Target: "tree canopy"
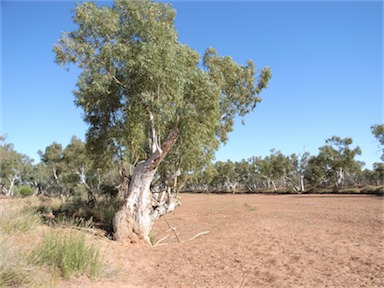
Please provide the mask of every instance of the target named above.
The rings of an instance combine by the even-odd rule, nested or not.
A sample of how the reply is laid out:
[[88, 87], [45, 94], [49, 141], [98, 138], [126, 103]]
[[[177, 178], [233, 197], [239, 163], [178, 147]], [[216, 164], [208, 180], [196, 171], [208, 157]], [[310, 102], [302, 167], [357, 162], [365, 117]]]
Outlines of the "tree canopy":
[[[371, 130], [373, 134], [379, 142], [382, 147], [384, 147], [384, 124], [376, 124], [371, 127]], [[382, 148], [382, 151], [381, 160], [384, 161], [384, 148]]]
[[169, 157], [176, 159], [186, 170], [211, 160], [220, 142], [228, 139], [227, 133], [232, 130], [235, 116], [243, 116], [255, 108], [256, 104], [261, 100], [258, 95], [267, 85], [272, 73], [268, 67], [261, 69], [256, 80], [255, 66], [251, 60], [245, 65], [239, 65], [230, 57], [219, 56], [214, 48], [208, 48], [202, 62], [198, 53], [186, 45], [179, 43], [177, 33], [174, 26], [175, 12], [171, 5], [149, 1], [127, 1], [117, 0], [112, 7], [97, 7], [95, 3], [87, 2], [80, 4], [76, 7], [73, 19], [77, 26], [75, 31], [63, 34], [59, 42], [54, 48], [57, 63], [61, 65], [72, 63], [78, 66], [82, 71], [79, 77], [75, 94], [76, 104], [84, 109], [84, 119], [89, 125], [87, 136], [88, 147], [94, 157], [118, 157], [133, 166], [139, 161], [145, 159], [159, 147], [162, 141], [166, 139], [173, 127], [177, 125], [179, 133], [176, 145]]

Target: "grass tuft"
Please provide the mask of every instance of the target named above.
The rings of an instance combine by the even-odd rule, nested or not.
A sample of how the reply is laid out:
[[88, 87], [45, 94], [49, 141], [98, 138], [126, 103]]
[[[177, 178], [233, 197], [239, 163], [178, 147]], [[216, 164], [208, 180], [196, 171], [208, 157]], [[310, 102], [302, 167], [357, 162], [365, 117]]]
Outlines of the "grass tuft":
[[42, 264], [47, 264], [51, 266], [52, 270], [59, 272], [66, 279], [79, 276], [86, 273], [90, 278], [98, 278], [102, 273], [104, 268], [104, 264], [101, 259], [99, 250], [95, 245], [86, 243], [85, 233], [70, 233], [62, 235], [57, 232], [51, 232], [44, 236], [44, 240], [42, 246], [37, 249], [32, 253], [34, 258], [33, 261]]
[[12, 245], [5, 238], [0, 241], [0, 287], [21, 287], [30, 284], [31, 286], [34, 279], [34, 268], [28, 262], [24, 254]]

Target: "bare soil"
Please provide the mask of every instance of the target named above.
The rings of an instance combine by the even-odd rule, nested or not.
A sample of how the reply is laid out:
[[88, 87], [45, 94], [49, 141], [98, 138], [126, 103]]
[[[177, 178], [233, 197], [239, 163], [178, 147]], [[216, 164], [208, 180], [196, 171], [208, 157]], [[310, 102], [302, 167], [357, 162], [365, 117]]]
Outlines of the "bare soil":
[[[119, 270], [118, 275], [98, 281], [92, 281], [84, 277], [58, 283], [60, 287], [384, 287], [384, 209], [382, 197], [358, 195], [232, 195], [182, 194], [182, 205], [172, 214], [158, 221], [152, 231], [157, 240], [170, 235], [155, 247], [125, 246], [111, 240], [100, 238], [106, 260]], [[185, 241], [204, 231], [210, 232], [189, 241]], [[168, 223], [175, 229], [181, 242], [178, 241]]]

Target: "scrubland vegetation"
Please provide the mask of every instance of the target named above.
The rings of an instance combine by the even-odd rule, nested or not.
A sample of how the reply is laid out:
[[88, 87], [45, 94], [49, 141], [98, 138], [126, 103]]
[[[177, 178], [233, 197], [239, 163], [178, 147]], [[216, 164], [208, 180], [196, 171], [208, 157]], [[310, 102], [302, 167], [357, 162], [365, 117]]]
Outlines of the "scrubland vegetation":
[[76, 276], [85, 275], [93, 279], [104, 277], [113, 273], [112, 268], [107, 268], [102, 257], [102, 253], [91, 233], [87, 229], [93, 226], [91, 221], [85, 221], [80, 218], [73, 218], [69, 220], [64, 217], [55, 219], [49, 216], [49, 210], [52, 214], [53, 202], [60, 204], [55, 207], [59, 208], [62, 203], [57, 199], [48, 199], [32, 197], [21, 199], [0, 199], [0, 287], [53, 287], [60, 278], [69, 279]]

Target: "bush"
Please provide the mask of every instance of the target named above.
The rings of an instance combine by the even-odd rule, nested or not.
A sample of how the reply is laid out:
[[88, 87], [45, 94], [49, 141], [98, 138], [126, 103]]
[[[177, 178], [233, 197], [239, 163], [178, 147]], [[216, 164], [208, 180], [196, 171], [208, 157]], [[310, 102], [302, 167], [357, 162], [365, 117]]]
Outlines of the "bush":
[[95, 203], [91, 207], [88, 202], [88, 201], [79, 197], [74, 197], [62, 205], [60, 212], [68, 218], [81, 218], [86, 221], [92, 219], [97, 224], [96, 226], [104, 229], [108, 232], [112, 232], [112, 221], [114, 216], [121, 206], [123, 202], [120, 199], [108, 197], [98, 197]]
[[23, 197], [32, 196], [34, 193], [33, 189], [29, 186], [20, 186], [17, 190], [17, 194]]
[[79, 276], [85, 273], [90, 277], [94, 278], [101, 275], [104, 266], [100, 256], [99, 249], [95, 246], [86, 242], [84, 233], [69, 233], [64, 235], [52, 232], [44, 236], [43, 245], [37, 249], [32, 253], [33, 257], [33, 261], [42, 264], [49, 264], [54, 270], [59, 272], [63, 277], [67, 279], [73, 276]]

